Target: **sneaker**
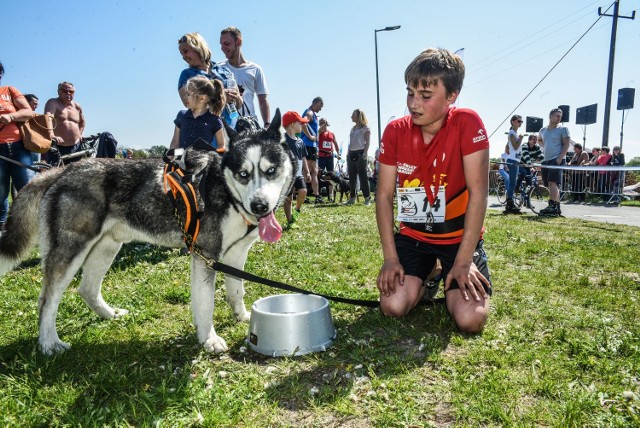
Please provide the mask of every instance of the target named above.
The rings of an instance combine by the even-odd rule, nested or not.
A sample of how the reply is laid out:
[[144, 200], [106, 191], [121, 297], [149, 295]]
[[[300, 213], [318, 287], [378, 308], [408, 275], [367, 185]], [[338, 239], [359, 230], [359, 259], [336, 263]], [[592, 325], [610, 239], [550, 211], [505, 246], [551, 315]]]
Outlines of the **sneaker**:
[[550, 200], [549, 203], [548, 207], [544, 208], [545, 209], [540, 210], [539, 215], [546, 216], [556, 216], [561, 215], [560, 206], [559, 208], [559, 203]]
[[441, 272], [437, 276], [431, 279], [427, 278], [422, 285], [427, 288], [426, 289], [424, 294], [421, 300], [426, 301], [434, 301], [439, 291], [439, 287], [441, 282], [443, 278]]
[[323, 197], [317, 196], [315, 200], [315, 204], [323, 204], [324, 202], [325, 201], [321, 198]]
[[345, 205], [354, 205], [356, 201], [356, 199], [357, 198], [353, 197], [346, 201]]
[[521, 210], [516, 206], [513, 200], [514, 199], [507, 199], [506, 204], [505, 210], [502, 212], [505, 214], [521, 214]]
[[372, 198], [369, 197], [365, 198], [364, 204], [365, 206], [369, 206], [371, 203], [371, 199]]
[[299, 229], [300, 226], [296, 224], [294, 220], [290, 220], [292, 221], [288, 221], [286, 225], [283, 227], [283, 231], [288, 231], [294, 229]]
[[291, 215], [292, 217], [290, 221], [291, 223], [296, 222], [300, 214], [300, 211], [296, 208], [295, 207], [292, 211]]

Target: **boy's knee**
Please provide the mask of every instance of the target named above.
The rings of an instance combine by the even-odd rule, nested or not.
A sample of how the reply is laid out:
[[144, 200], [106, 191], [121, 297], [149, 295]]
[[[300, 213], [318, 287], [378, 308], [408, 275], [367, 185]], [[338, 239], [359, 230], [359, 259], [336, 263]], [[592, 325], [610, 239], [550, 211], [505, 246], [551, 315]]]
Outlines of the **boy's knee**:
[[486, 323], [487, 319], [487, 314], [477, 311], [476, 312], [466, 313], [459, 313], [454, 316], [454, 321], [457, 327], [461, 332], [470, 333], [478, 333], [482, 331]]
[[381, 301], [380, 306], [381, 310], [384, 315], [395, 318], [402, 318], [408, 315], [411, 309], [409, 306], [400, 304], [398, 302], [386, 301]]

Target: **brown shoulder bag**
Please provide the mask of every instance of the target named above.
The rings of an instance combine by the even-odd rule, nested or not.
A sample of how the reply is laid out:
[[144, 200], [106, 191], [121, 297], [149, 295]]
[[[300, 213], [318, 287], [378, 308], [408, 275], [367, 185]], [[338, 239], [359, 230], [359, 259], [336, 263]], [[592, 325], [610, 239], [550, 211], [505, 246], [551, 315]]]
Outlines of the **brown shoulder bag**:
[[20, 132], [25, 149], [31, 152], [38, 153], [45, 153], [49, 151], [51, 147], [51, 132], [56, 128], [57, 124], [55, 118], [50, 114], [34, 114], [34, 117], [26, 121], [19, 125]]

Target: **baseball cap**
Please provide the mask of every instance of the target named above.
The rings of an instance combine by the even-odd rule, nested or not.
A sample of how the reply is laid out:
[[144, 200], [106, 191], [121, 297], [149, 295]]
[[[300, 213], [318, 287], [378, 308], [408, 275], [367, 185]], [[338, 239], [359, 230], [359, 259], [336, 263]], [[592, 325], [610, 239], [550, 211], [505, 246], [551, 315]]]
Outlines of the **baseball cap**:
[[285, 127], [295, 122], [308, 123], [309, 121], [308, 119], [304, 118], [302, 118], [298, 112], [292, 111], [288, 111], [283, 115], [282, 120], [282, 125]]

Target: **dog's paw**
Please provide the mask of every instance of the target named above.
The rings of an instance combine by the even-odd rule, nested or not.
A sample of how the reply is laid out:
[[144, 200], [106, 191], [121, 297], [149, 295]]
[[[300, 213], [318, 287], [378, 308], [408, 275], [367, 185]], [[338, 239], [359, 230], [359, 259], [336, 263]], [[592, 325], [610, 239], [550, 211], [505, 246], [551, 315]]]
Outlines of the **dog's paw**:
[[129, 311], [125, 309], [118, 308], [114, 308], [114, 313], [113, 318], [120, 318], [125, 316], [129, 314]]
[[51, 356], [60, 353], [64, 352], [71, 348], [71, 345], [68, 343], [59, 340], [57, 341], [44, 343], [40, 343], [40, 347], [41, 351], [44, 355]]
[[246, 310], [242, 313], [238, 314], [236, 314], [236, 320], [239, 322], [249, 322], [250, 320], [251, 312]]
[[217, 354], [222, 353], [228, 351], [228, 347], [224, 339], [219, 336], [215, 335], [210, 337], [204, 342], [203, 346], [206, 352]]

